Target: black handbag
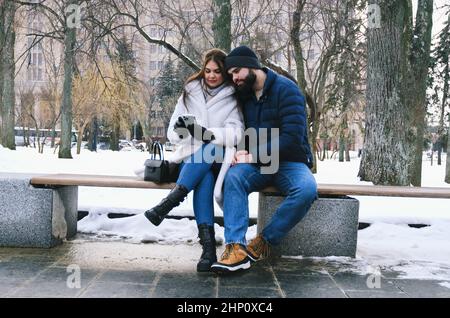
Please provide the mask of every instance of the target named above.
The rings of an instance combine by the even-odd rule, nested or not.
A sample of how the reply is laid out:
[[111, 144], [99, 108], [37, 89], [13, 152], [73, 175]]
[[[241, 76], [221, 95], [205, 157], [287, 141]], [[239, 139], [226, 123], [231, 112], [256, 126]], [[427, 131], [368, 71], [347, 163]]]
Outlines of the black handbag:
[[[179, 165], [175, 163], [172, 163], [164, 159], [163, 146], [160, 142], [156, 141], [152, 143], [151, 150], [150, 149], [151, 155], [150, 159], [147, 159], [144, 164], [145, 168], [144, 175], [144, 180], [159, 183], [175, 182], [178, 177], [178, 171]], [[159, 155], [159, 159], [155, 159], [157, 154]]]

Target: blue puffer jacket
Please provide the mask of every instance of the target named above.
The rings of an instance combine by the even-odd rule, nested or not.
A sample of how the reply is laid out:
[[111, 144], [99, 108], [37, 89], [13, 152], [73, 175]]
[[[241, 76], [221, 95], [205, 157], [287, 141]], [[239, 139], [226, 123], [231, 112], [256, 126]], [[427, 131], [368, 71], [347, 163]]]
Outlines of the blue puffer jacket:
[[243, 110], [246, 128], [255, 128], [259, 133], [261, 128], [269, 128], [269, 132], [267, 142], [258, 138], [257, 145], [247, 145], [247, 148], [254, 156], [261, 153], [260, 147], [267, 147], [261, 152], [270, 155], [273, 151], [277, 151], [271, 141], [270, 128], [279, 128], [279, 154], [280, 162], [285, 161], [302, 162], [311, 168], [312, 167], [313, 159], [307, 136], [307, 125], [305, 103], [305, 98], [295, 83], [283, 76], [277, 74], [270, 69], [264, 68], [263, 70], [267, 73], [267, 77], [264, 86], [262, 95], [257, 102], [255, 95], [243, 104]]

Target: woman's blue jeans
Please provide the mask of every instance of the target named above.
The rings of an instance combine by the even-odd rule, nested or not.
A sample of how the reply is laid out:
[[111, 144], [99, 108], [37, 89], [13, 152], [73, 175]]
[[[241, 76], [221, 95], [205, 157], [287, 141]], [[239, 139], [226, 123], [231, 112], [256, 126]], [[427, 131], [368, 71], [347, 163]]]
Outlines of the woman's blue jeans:
[[197, 224], [206, 224], [212, 226], [214, 225], [214, 191], [215, 181], [221, 165], [215, 161], [222, 162], [219, 158], [223, 158], [223, 148], [210, 144], [204, 144], [198, 151], [187, 158], [181, 163], [179, 176], [176, 183], [187, 188], [189, 192], [193, 190], [194, 191], [193, 202], [193, 208]]
[[265, 227], [262, 232], [263, 238], [271, 244], [275, 245], [279, 244], [282, 238], [304, 217], [314, 201], [317, 197], [317, 185], [314, 177], [306, 165], [299, 162], [281, 162], [277, 173], [273, 174], [261, 174], [260, 169], [257, 165], [244, 163], [237, 164], [229, 169], [225, 177], [224, 186], [224, 206], [225, 244], [236, 243], [246, 245], [246, 241], [245, 237], [248, 227], [249, 214], [248, 201], [248, 195], [252, 192], [259, 191], [270, 185], [275, 185], [282, 194], [287, 196], [275, 212], [270, 221]]

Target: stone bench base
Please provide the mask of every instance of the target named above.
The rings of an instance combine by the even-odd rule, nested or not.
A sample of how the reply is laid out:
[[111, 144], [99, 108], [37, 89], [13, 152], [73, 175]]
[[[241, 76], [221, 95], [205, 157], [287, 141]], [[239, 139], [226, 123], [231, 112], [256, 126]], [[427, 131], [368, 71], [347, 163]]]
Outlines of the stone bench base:
[[[274, 254], [294, 256], [316, 256], [320, 257], [331, 256], [342, 256], [355, 257], [357, 244], [357, 239], [359, 208], [359, 201], [353, 198], [348, 197], [332, 198], [321, 197], [315, 201], [307, 214], [288, 234], [283, 240], [281, 244], [273, 249]], [[264, 226], [270, 219], [272, 215], [284, 199], [285, 197], [261, 193], [259, 194], [258, 233], [260, 233]]]
[[1, 174], [0, 179], [0, 246], [21, 247], [38, 247], [49, 248], [61, 243], [64, 239], [73, 237], [77, 231], [77, 210], [78, 186], [66, 186], [54, 189], [42, 188], [35, 188], [30, 185], [30, 176], [19, 177], [16, 173], [13, 178], [5, 174]]
[[[40, 247], [49, 248], [61, 243], [66, 239], [73, 237], [77, 232], [78, 185], [63, 185], [52, 188], [36, 188], [30, 185], [31, 175], [8, 174], [0, 173], [0, 246], [23, 247]], [[349, 197], [331, 198], [322, 197], [315, 201], [305, 218], [291, 230], [280, 246], [274, 249], [275, 254], [290, 255], [315, 256], [347, 256], [354, 257], [356, 252], [359, 202], [355, 199]], [[259, 233], [284, 198], [274, 193], [260, 193], [259, 200], [258, 226]]]

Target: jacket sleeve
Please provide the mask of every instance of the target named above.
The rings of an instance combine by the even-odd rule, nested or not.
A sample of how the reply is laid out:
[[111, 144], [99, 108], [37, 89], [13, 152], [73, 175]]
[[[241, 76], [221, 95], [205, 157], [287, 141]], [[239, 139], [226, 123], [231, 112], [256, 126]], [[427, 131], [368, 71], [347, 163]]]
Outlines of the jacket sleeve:
[[[272, 132], [271, 138], [262, 143], [259, 143], [259, 148], [261, 147], [266, 148], [266, 153], [270, 158], [273, 151], [278, 151], [281, 159], [292, 150], [292, 145], [297, 144], [302, 144], [307, 130], [307, 124], [305, 104], [305, 99], [303, 95], [297, 87], [287, 85], [279, 89], [278, 103], [279, 105], [278, 110], [280, 123], [278, 135], [279, 134], [278, 142], [274, 143], [271, 141], [278, 136]], [[261, 164], [269, 164], [265, 162], [261, 162], [258, 149], [254, 148], [250, 148], [250, 152], [257, 158], [256, 161]]]
[[[188, 114], [186, 106], [184, 105], [183, 98], [181, 95], [176, 105], [173, 113], [170, 120], [167, 132], [167, 136], [170, 142], [175, 143], [179, 143], [183, 140], [173, 128], [179, 116], [186, 115]], [[188, 139], [190, 138], [185, 138]]]
[[222, 127], [214, 128], [208, 128], [208, 130], [212, 132], [215, 138], [215, 139], [211, 141], [214, 144], [221, 145], [227, 147], [233, 147], [237, 145], [241, 141], [244, 131], [243, 115], [237, 106], [235, 99], [233, 98], [232, 104], [233, 104], [232, 110], [226, 118]]

